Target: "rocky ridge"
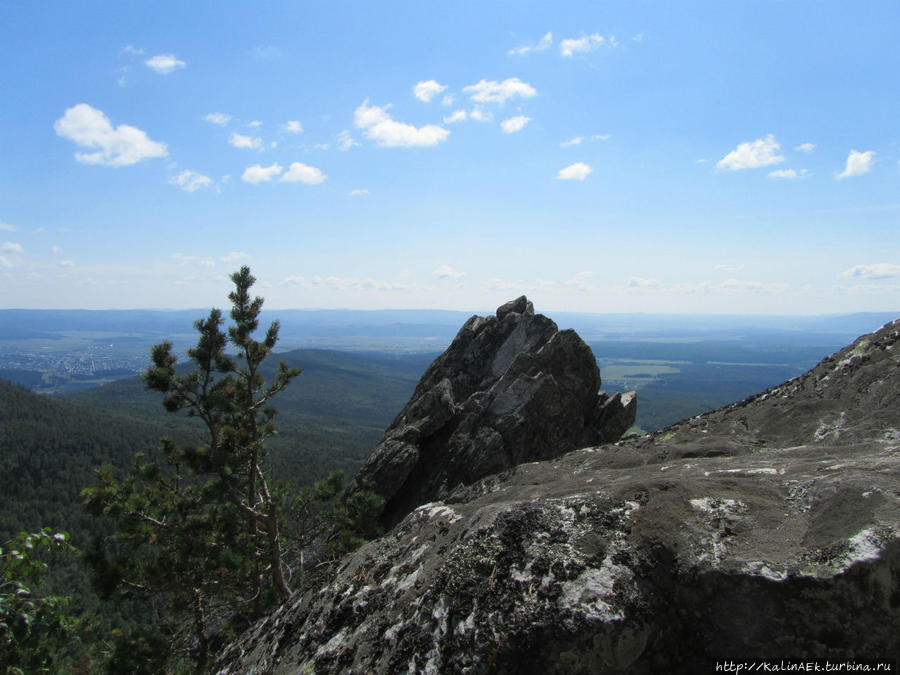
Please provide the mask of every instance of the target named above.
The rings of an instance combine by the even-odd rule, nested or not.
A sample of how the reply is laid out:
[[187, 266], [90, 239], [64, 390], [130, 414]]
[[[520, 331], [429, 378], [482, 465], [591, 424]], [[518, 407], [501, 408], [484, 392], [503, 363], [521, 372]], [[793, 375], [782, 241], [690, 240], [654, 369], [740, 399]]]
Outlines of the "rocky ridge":
[[552, 320], [535, 312], [532, 303], [522, 296], [498, 308], [495, 316], [473, 316], [464, 324], [448, 349], [427, 368], [414, 392], [358, 474], [351, 491], [367, 485], [387, 500], [381, 522], [390, 527], [421, 504], [448, 498], [454, 489], [525, 462], [555, 458], [578, 447], [616, 441], [634, 422], [637, 400], [634, 392], [609, 396], [600, 391], [600, 372], [589, 346], [572, 330], [560, 330]]
[[808, 373], [758, 395], [643, 438], [576, 450], [556, 459], [523, 464], [456, 490], [443, 501], [420, 505], [387, 534], [345, 558], [331, 584], [296, 598], [236, 641], [220, 663], [221, 672], [480, 673], [637, 673], [706, 671], [714, 658], [900, 658], [900, 349], [900, 319], [829, 357]]

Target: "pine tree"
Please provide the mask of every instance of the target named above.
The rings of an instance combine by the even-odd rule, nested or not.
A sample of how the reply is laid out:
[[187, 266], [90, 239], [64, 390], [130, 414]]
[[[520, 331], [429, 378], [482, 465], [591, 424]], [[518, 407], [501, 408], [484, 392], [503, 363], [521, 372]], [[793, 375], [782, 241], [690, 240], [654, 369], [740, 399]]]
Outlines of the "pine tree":
[[[82, 493], [89, 510], [113, 517], [118, 527], [114, 536], [97, 543], [89, 555], [102, 586], [111, 591], [168, 597], [177, 613], [190, 618], [193, 637], [191, 649], [200, 670], [208, 657], [207, 613], [211, 601], [246, 605], [258, 612], [268, 604], [286, 601], [292, 593], [285, 569], [278, 499], [262, 467], [266, 438], [275, 432], [275, 412], [269, 402], [301, 373], [282, 362], [274, 378], [266, 384], [259, 368], [277, 343], [279, 324], [273, 321], [261, 342], [253, 339], [264, 300], [249, 296], [255, 280], [246, 266], [230, 276], [235, 288], [230, 294], [232, 325], [223, 333], [221, 311], [212, 308], [207, 318], [194, 323], [199, 335], [196, 346], [187, 351], [194, 368], [182, 373], [169, 341], [152, 348], [152, 364], [143, 377], [148, 388], [164, 393], [163, 406], [170, 412], [183, 412], [202, 421], [203, 442], [183, 447], [163, 438], [159, 447], [165, 463], [151, 462], [138, 455], [131, 473], [121, 481], [114, 477], [112, 467], [100, 467], [96, 484]], [[226, 353], [229, 342], [236, 353]]]

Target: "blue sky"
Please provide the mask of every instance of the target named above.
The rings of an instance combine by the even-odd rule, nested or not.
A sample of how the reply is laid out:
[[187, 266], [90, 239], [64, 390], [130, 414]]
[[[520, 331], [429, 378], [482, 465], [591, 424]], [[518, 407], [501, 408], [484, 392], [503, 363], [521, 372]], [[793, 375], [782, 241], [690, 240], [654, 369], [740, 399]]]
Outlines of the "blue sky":
[[524, 292], [541, 311], [807, 314], [900, 309], [900, 5], [896, 2], [630, 2], [266, 3], [2, 3], [0, 13], [0, 306], [46, 308], [205, 307], [224, 304], [228, 272], [250, 264], [269, 307], [490, 309]]

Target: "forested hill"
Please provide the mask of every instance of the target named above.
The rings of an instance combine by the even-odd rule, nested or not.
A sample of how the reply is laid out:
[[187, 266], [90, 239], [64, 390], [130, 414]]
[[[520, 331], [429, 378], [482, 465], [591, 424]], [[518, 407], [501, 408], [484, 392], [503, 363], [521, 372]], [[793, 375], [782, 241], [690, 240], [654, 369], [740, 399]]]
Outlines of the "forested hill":
[[[306, 483], [323, 478], [336, 469], [343, 469], [348, 476], [353, 474], [381, 437], [385, 429], [406, 403], [420, 377], [437, 354], [409, 354], [399, 355], [321, 350], [297, 350], [272, 355], [263, 365], [263, 374], [268, 380], [272, 377], [279, 361], [304, 369], [302, 374], [271, 402], [279, 412], [276, 419], [278, 434], [268, 440], [269, 455], [267, 464], [273, 477], [297, 483]], [[161, 394], [145, 390], [140, 378], [134, 377], [68, 396], [66, 400], [161, 425], [175, 433], [198, 429], [199, 420], [166, 413], [161, 406]]]
[[94, 469], [105, 462], [128, 467], [135, 452], [148, 452], [156, 447], [162, 428], [156, 423], [125, 418], [68, 402], [46, 398], [0, 379], [0, 473], [4, 487], [0, 493], [0, 542], [6, 541], [20, 530], [35, 530], [45, 526], [70, 531], [78, 544], [92, 528], [92, 518], [78, 506], [79, 491], [92, 481]]
[[[91, 518], [80, 508], [79, 491], [93, 481], [94, 470], [105, 461], [123, 468], [130, 467], [135, 452], [155, 453], [161, 435], [184, 439], [199, 433], [198, 420], [164, 412], [159, 393], [146, 391], [140, 378], [133, 377], [61, 399], [47, 398], [0, 379], [0, 460], [4, 485], [0, 498], [0, 542], [21, 530], [48, 526], [69, 531], [77, 544], [92, 530]], [[264, 366], [264, 374], [269, 378], [281, 359], [305, 372], [272, 402], [280, 413], [277, 419], [279, 434], [269, 440], [270, 457], [267, 461], [273, 477], [303, 484], [321, 478], [339, 467], [351, 475], [375, 445], [397, 412], [402, 408], [433, 355], [416, 354], [399, 356], [316, 350], [301, 350], [273, 355]]]

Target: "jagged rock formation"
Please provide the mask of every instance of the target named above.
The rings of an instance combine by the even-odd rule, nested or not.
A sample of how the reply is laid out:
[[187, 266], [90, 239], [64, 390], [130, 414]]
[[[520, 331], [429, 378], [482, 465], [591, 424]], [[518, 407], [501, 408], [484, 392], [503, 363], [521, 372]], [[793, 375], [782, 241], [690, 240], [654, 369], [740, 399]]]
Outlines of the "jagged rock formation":
[[235, 642], [219, 664], [223, 672], [244, 673], [606, 673], [711, 672], [709, 659], [775, 657], [900, 658], [900, 387], [900, 319], [828, 358], [807, 374], [744, 401], [679, 424], [648, 437], [577, 450], [555, 460], [525, 464], [458, 490], [444, 502], [421, 505], [386, 535], [345, 558], [329, 586], [296, 598]]
[[579, 447], [615, 441], [634, 423], [637, 402], [634, 392], [610, 397], [599, 391], [601, 376], [591, 350], [572, 329], [559, 331], [556, 324], [544, 315], [535, 314], [532, 303], [522, 296], [500, 307], [494, 316], [474, 316], [465, 323], [450, 346], [425, 372], [406, 407], [401, 411], [358, 474], [351, 490], [367, 484], [387, 501], [381, 522], [390, 527], [419, 505], [448, 497], [454, 489], [524, 462], [554, 458]]

